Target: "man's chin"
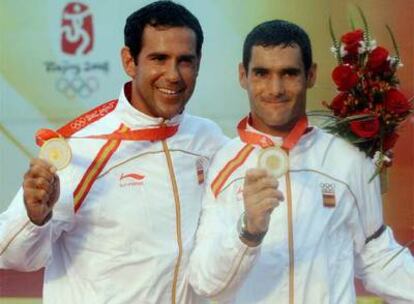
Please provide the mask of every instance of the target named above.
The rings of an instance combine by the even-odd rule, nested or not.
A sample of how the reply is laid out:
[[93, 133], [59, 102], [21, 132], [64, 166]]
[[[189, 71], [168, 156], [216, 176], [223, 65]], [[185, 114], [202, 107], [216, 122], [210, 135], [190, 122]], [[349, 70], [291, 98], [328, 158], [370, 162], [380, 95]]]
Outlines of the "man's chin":
[[160, 111], [158, 116], [163, 118], [167, 120], [171, 119], [180, 114], [183, 113], [184, 109], [184, 107], [178, 107], [180, 108], [164, 109]]

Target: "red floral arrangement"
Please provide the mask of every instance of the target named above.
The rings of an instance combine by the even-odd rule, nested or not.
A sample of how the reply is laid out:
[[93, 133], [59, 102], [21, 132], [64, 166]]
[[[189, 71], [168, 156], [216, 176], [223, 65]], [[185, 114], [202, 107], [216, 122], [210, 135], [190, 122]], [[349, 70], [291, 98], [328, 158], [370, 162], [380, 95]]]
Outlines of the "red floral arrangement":
[[333, 120], [325, 126], [328, 131], [344, 138], [356, 146], [370, 157], [375, 159], [378, 168], [377, 173], [381, 171], [387, 159], [385, 152], [389, 151], [395, 144], [398, 138], [397, 131], [402, 123], [413, 111], [413, 104], [398, 88], [399, 81], [396, 75], [397, 69], [402, 66], [397, 45], [391, 29], [387, 26], [395, 51], [395, 55], [391, 55], [387, 49], [377, 45], [375, 40], [371, 40], [370, 35], [365, 17], [360, 9], [361, 16], [364, 24], [364, 29], [355, 29], [343, 35], [339, 41], [336, 39], [330, 21], [330, 30], [333, 41], [332, 50], [336, 57], [338, 64], [332, 72], [332, 78], [337, 87], [338, 93], [330, 103], [324, 102], [324, 106], [331, 110]]

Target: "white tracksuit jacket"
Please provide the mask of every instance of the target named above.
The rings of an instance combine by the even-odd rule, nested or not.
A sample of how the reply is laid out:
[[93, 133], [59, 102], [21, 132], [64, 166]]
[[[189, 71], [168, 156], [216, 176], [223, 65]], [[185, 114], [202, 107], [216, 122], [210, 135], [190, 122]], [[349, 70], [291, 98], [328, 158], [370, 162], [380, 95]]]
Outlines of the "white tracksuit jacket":
[[[394, 239], [391, 231], [388, 227], [380, 236], [365, 243], [383, 224], [381, 201], [378, 179], [368, 182], [373, 173], [374, 167], [372, 161], [366, 158], [353, 146], [314, 127], [310, 132], [304, 135], [289, 154], [290, 171], [279, 179], [279, 189], [283, 192], [285, 200], [273, 211], [268, 231], [261, 245], [251, 249], [240, 241], [236, 227], [240, 215], [244, 211], [242, 193], [245, 171], [256, 166], [260, 147], [256, 147], [243, 162], [243, 153], [239, 153], [246, 144], [238, 138], [231, 141], [217, 153], [209, 170], [202, 214], [196, 240], [196, 245], [190, 260], [189, 279], [197, 293], [215, 299], [220, 303], [254, 304], [295, 303], [324, 304], [346, 304], [355, 303], [354, 276], [362, 278], [367, 289], [376, 293], [392, 303], [414, 303], [414, 260], [407, 248], [387, 265], [385, 264], [402, 248]], [[216, 196], [210, 186], [217, 177], [225, 175], [231, 173]], [[289, 183], [291, 188], [291, 199], [287, 191]], [[287, 214], [290, 207], [293, 215]]]
[[[141, 304], [198, 303], [196, 296], [187, 283], [186, 270], [199, 218], [203, 188], [203, 176], [213, 154], [226, 140], [218, 126], [207, 120], [183, 113], [166, 124], [180, 124], [177, 134], [164, 141], [123, 141], [109, 160], [91, 188], [78, 212], [74, 214], [73, 203], [74, 189], [106, 140], [76, 139], [69, 140], [73, 155], [71, 165], [59, 173], [61, 188], [60, 198], [53, 211], [53, 217], [46, 225], [39, 227], [31, 223], [27, 217], [20, 190], [9, 207], [0, 217], [0, 268], [30, 271], [46, 266], [43, 296], [43, 304], [66, 304], [134, 303]], [[162, 119], [148, 117], [131, 106], [122, 92], [115, 110], [77, 133], [76, 136], [106, 134], [115, 131], [122, 123], [134, 130], [159, 125]]]

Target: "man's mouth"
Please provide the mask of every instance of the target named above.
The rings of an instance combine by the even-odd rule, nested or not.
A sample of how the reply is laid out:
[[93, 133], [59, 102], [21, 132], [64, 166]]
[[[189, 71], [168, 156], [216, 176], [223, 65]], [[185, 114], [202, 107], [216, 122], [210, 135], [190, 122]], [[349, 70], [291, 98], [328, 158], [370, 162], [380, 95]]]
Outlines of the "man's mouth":
[[179, 94], [183, 92], [184, 89], [171, 89], [167, 88], [157, 87], [157, 90], [161, 92], [163, 94], [170, 96], [174, 96]]
[[286, 99], [266, 99], [261, 101], [265, 102], [263, 103], [270, 104], [284, 104], [290, 101]]

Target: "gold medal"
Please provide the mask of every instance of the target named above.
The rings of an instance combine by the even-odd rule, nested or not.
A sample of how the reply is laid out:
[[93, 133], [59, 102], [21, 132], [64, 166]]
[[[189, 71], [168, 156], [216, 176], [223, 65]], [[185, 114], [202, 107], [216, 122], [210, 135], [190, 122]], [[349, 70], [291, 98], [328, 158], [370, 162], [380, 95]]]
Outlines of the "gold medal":
[[257, 163], [258, 168], [266, 169], [269, 173], [278, 178], [284, 175], [288, 170], [288, 165], [289, 161], [288, 156], [285, 151], [278, 147], [270, 147], [261, 150], [258, 156], [258, 165]]
[[51, 164], [56, 167], [57, 170], [60, 170], [66, 167], [70, 163], [72, 155], [70, 146], [65, 139], [61, 138], [53, 138], [46, 141], [41, 147], [39, 155], [39, 158], [43, 159], [47, 161]]

